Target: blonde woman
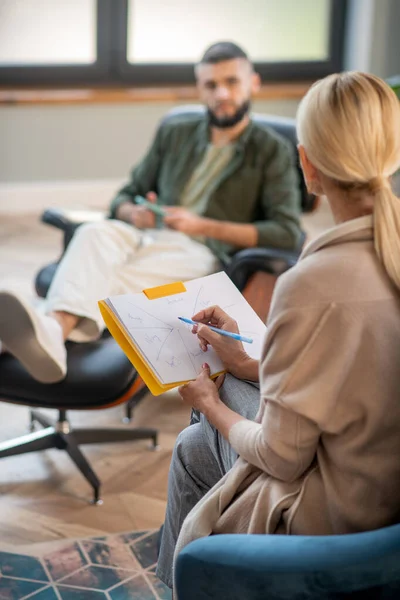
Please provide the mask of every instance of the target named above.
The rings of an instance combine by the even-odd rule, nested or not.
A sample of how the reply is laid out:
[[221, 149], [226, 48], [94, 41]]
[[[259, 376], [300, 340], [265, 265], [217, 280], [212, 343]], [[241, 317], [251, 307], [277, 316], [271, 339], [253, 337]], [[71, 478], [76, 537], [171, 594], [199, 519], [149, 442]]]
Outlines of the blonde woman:
[[[220, 390], [209, 378], [207, 366], [197, 379], [179, 390], [184, 401], [202, 414], [200, 422], [187, 428], [178, 438], [171, 463], [167, 512], [157, 574], [172, 587], [172, 554], [197, 537], [223, 533], [340, 534], [375, 529], [398, 521], [400, 512], [400, 201], [391, 191], [390, 177], [400, 165], [400, 104], [392, 90], [375, 75], [350, 72], [332, 75], [314, 84], [301, 102], [298, 113], [299, 153], [308, 190], [327, 196], [336, 225], [306, 247], [297, 265], [280, 278], [276, 287], [260, 366], [246, 355], [240, 344], [212, 332], [206, 325], [199, 325], [197, 332], [204, 351], [210, 343], [224, 360], [229, 374]], [[214, 307], [193, 317], [198, 321], [228, 328], [234, 325], [221, 309]], [[254, 421], [244, 417], [240, 407], [253, 405], [256, 398], [260, 406]], [[259, 372], [260, 388], [240, 380], [257, 381]]]

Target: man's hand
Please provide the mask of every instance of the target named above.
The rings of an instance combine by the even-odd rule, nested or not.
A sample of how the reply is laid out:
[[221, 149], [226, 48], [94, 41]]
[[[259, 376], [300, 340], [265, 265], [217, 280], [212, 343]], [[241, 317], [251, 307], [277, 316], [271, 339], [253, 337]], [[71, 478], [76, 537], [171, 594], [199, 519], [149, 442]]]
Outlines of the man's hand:
[[202, 365], [202, 370], [196, 379], [178, 388], [178, 391], [184, 403], [189, 406], [201, 412], [207, 417], [210, 412], [212, 412], [215, 407], [221, 403], [218, 391], [223, 381], [223, 376], [218, 377], [215, 383], [210, 378], [210, 366], [206, 363]]
[[182, 207], [165, 207], [166, 216], [164, 218], [164, 223], [170, 228], [192, 236], [200, 235], [204, 235], [204, 224], [206, 220], [204, 218], [192, 213], [188, 210]]
[[[156, 215], [151, 211], [142, 206], [135, 205], [129, 202], [121, 204], [117, 212], [117, 218], [133, 225], [139, 229], [147, 229], [154, 228], [156, 223]], [[148, 192], [145, 197], [151, 202], [155, 203], [157, 199], [157, 195], [153, 192]]]
[[218, 306], [212, 306], [193, 315], [192, 319], [200, 324], [193, 326], [192, 332], [197, 333], [201, 349], [206, 352], [209, 345], [215, 350], [227, 370], [239, 379], [248, 379], [254, 381], [258, 381], [258, 362], [250, 357], [246, 352], [242, 343], [229, 337], [223, 336], [211, 330], [208, 324], [221, 329], [235, 333], [239, 333], [237, 322], [233, 319]]
[[208, 218], [197, 215], [182, 207], [175, 206], [171, 207], [164, 207], [166, 214], [164, 218], [164, 222], [168, 227], [192, 236], [202, 236], [222, 241], [238, 248], [248, 248], [256, 246], [258, 241], [258, 232], [256, 226], [252, 224], [237, 223]]

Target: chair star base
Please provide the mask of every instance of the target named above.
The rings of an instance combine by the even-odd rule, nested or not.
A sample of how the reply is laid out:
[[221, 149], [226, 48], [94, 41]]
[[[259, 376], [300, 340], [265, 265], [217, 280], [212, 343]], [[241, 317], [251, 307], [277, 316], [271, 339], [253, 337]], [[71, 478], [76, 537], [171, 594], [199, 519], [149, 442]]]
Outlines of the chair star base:
[[72, 460], [93, 488], [93, 504], [101, 503], [100, 494], [100, 488], [101, 484], [99, 479], [79, 447], [82, 444], [100, 444], [113, 442], [132, 441], [142, 439], [150, 439], [152, 443], [152, 448], [157, 449], [158, 430], [145, 428], [135, 429], [111, 428], [94, 429], [90, 428], [83, 428], [73, 429], [67, 419], [65, 410], [59, 410], [58, 421], [52, 421], [36, 410], [32, 410], [30, 414], [31, 420], [31, 430], [36, 422], [44, 428], [13, 440], [0, 443], [0, 459], [7, 457], [54, 448], [66, 451]]

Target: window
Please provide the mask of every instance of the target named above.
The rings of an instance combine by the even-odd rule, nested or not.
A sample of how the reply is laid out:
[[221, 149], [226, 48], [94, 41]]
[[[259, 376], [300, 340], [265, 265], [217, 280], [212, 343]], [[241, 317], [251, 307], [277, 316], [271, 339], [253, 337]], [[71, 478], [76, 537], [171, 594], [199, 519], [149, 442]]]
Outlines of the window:
[[0, 84], [75, 83], [104, 81], [110, 73], [110, 51], [109, 34], [110, 0], [0, 0]]
[[[129, 63], [194, 63], [203, 50], [218, 39], [239, 40], [256, 62], [289, 62], [327, 60], [329, 56], [329, 0], [258, 0], [217, 0], [202, 0], [197, 9], [185, 15], [185, 27], [179, 26], [187, 4], [187, 0], [152, 0], [128, 0], [128, 34], [127, 55]], [[291, 20], [286, 17], [292, 15]]]
[[264, 80], [279, 80], [315, 78], [341, 68], [346, 0], [236, 0], [111, 0], [0, 0], [0, 83], [95, 83], [126, 84], [193, 83], [193, 65], [207, 46], [221, 39], [234, 40], [246, 49]]
[[95, 0], [70, 0], [64, 3], [51, 0], [26, 0], [22, 2], [17, 0], [2, 0], [0, 7], [0, 61], [3, 65], [66, 64], [93, 64], [96, 60], [96, 7]]

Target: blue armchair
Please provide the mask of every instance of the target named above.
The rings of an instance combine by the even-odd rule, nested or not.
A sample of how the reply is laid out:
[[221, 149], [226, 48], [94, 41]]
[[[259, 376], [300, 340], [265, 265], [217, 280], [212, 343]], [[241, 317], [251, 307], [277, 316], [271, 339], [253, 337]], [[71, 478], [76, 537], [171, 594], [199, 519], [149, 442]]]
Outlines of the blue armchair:
[[347, 535], [321, 536], [243, 535], [220, 535], [196, 540], [183, 549], [178, 558], [176, 569], [176, 589], [178, 600], [342, 600], [346, 599], [391, 600], [400, 598], [400, 524], [374, 531]]

